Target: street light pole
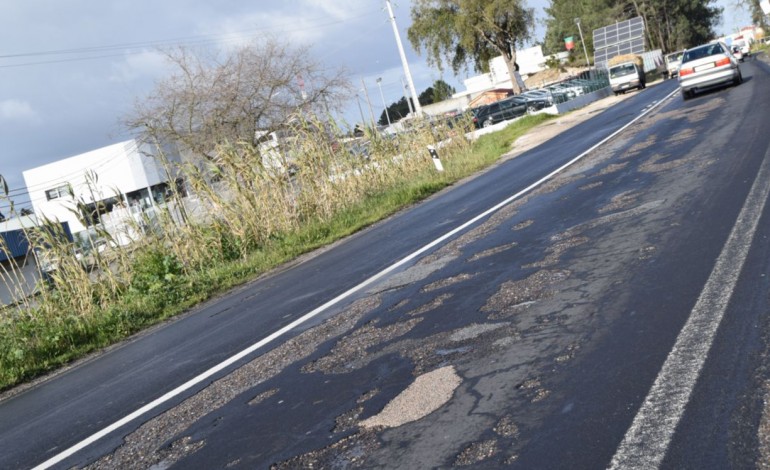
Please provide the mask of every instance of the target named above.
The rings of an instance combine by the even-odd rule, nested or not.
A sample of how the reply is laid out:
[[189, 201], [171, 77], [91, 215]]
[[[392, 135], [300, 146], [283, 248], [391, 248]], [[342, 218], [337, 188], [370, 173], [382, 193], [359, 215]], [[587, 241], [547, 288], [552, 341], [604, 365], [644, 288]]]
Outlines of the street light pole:
[[585, 55], [587, 64], [590, 68], [592, 66], [591, 65], [589, 57], [587, 52], [587, 48], [584, 40], [581, 25], [580, 27], [581, 21], [579, 17], [574, 19], [574, 21], [576, 24], [579, 30], [579, 34], [581, 39], [581, 43], [584, 50]]
[[381, 85], [382, 79], [383, 78], [379, 77], [376, 80], [380, 93], [387, 121], [389, 128], [391, 125], [391, 123], [387, 107], [385, 101]]

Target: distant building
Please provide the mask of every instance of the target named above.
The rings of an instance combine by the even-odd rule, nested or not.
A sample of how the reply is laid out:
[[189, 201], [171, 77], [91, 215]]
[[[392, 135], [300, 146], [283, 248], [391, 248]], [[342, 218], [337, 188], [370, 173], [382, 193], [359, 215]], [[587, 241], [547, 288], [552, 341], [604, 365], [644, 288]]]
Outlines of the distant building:
[[[454, 94], [451, 101], [457, 110], [463, 110], [478, 104], [480, 96], [490, 94], [495, 95], [500, 90], [512, 90], [510, 75], [506, 64], [502, 56], [497, 56], [489, 61], [489, 72], [467, 78], [463, 82], [467, 89]], [[543, 54], [541, 46], [536, 46], [520, 50], [516, 52], [516, 62], [519, 67], [520, 79], [526, 79], [527, 76], [544, 70], [546, 59]], [[480, 98], [482, 102], [487, 98]], [[524, 84], [521, 80], [520, 86]], [[441, 111], [446, 112], [442, 107]]]
[[[150, 207], [164, 200], [172, 184], [180, 183], [167, 175], [166, 169], [154, 155], [151, 146], [139, 144], [137, 140], [129, 140], [24, 171], [23, 175], [36, 217], [67, 223], [72, 233], [76, 234], [101, 221], [101, 217], [119, 209], [128, 214], [132, 208], [139, 210]], [[79, 202], [84, 210], [79, 213], [76, 209]]]
[[25, 257], [29, 255], [29, 244], [24, 233], [27, 230], [32, 229], [38, 225], [35, 216], [34, 215], [0, 220], [0, 251], [0, 262], [10, 261], [19, 258]]

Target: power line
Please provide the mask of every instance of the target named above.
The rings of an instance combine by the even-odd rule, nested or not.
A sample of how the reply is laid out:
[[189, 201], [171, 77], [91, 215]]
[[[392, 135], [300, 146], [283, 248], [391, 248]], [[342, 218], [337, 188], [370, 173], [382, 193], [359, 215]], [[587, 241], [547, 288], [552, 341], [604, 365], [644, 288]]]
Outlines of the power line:
[[0, 59], [12, 59], [47, 56], [60, 56], [76, 54], [88, 54], [112, 51], [123, 51], [116, 54], [105, 54], [38, 61], [0, 65], [0, 68], [10, 68], [37, 65], [117, 57], [144, 53], [149, 48], [157, 48], [165, 46], [200, 46], [213, 44], [219, 42], [232, 42], [252, 37], [261, 32], [270, 31], [278, 31], [282, 33], [303, 32], [331, 26], [374, 15], [374, 13], [366, 13], [343, 20], [338, 20], [300, 28], [290, 28], [291, 24], [283, 26], [275, 26], [268, 28], [257, 28], [224, 34], [214, 34], [184, 37], [172, 39], [150, 41], [97, 46], [91, 46], [76, 48], [44, 51], [17, 53], [0, 55]]

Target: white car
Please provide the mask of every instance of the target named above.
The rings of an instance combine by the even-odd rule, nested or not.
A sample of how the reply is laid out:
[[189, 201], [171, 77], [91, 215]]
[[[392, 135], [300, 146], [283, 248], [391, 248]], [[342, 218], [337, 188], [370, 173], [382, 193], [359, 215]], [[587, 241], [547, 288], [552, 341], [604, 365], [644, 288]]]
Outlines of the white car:
[[732, 84], [737, 85], [743, 81], [738, 61], [733, 55], [728, 47], [723, 42], [716, 42], [685, 50], [682, 56], [678, 80], [683, 99], [689, 99], [696, 92], [719, 86]]

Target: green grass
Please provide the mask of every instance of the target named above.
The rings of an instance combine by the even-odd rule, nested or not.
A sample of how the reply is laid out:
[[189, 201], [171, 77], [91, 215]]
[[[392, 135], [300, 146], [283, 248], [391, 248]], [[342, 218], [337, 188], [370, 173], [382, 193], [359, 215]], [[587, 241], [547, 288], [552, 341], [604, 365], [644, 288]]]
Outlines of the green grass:
[[[0, 389], [7, 389], [117, 342], [176, 315], [204, 301], [227, 291], [302, 255], [356, 232], [413, 204], [495, 163], [511, 146], [516, 139], [553, 116], [541, 114], [526, 117], [500, 131], [481, 137], [466, 150], [460, 151], [443, 161], [446, 172], [439, 173], [431, 169], [417, 172], [408, 178], [367, 196], [337, 212], [326, 220], [308, 220], [297, 230], [275, 235], [240, 259], [212, 264], [188, 274], [184, 274], [178, 259], [162, 250], [149, 250], [139, 254], [135, 261], [134, 277], [131, 284], [123, 287], [117, 301], [101, 307], [91, 315], [62, 314], [53, 318], [35, 314], [33, 309], [28, 314], [16, 312], [4, 316], [0, 324]], [[61, 304], [62, 312], [68, 311], [66, 305]]]

